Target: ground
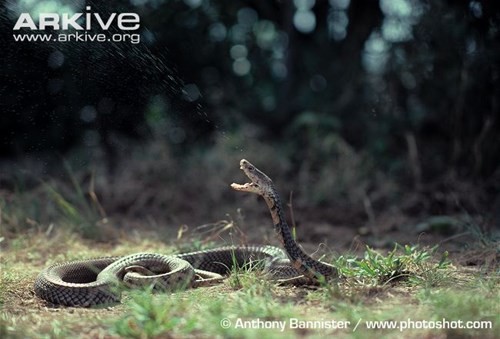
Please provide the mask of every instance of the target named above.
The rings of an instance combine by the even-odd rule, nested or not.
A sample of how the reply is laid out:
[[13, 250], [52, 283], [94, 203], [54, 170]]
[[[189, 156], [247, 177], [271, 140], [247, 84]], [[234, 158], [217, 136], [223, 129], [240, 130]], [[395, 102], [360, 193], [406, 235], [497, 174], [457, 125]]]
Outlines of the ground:
[[[420, 338], [471, 337], [500, 338], [500, 244], [494, 228], [496, 215], [479, 208], [489, 206], [481, 188], [469, 183], [454, 180], [443, 186], [430, 185], [415, 192], [396, 185], [390, 177], [375, 173], [369, 186], [360, 171], [352, 167], [352, 154], [344, 167], [334, 161], [327, 176], [297, 176], [287, 180], [285, 161], [275, 161], [276, 151], [259, 145], [253, 153], [244, 156], [265, 165], [283, 196], [288, 220], [299, 243], [316, 258], [336, 265], [343, 278], [313, 286], [279, 285], [244, 267], [237, 269], [220, 285], [154, 295], [146, 291], [126, 291], [120, 304], [87, 309], [52, 305], [36, 297], [33, 290], [34, 280], [42, 269], [55, 262], [140, 252], [177, 253], [234, 244], [278, 244], [266, 205], [256, 196], [232, 191], [228, 184], [245, 180], [237, 167], [241, 154], [231, 154], [226, 148], [194, 158], [187, 170], [171, 159], [162, 148], [152, 155], [125, 157], [112, 175], [99, 166], [74, 171], [68, 168], [41, 179], [35, 173], [17, 177], [17, 164], [7, 171], [0, 190], [1, 269], [0, 302], [0, 337], [17, 338], [99, 338], [272, 337], [323, 337], [330, 334], [341, 337], [370, 338], [375, 336]], [[31, 171], [40, 167], [27, 164]]]
[[[304, 247], [311, 253], [319, 247], [310, 240], [319, 238], [330, 229], [335, 229], [335, 236], [327, 240], [328, 246], [319, 250], [327, 255], [322, 258], [345, 268], [346, 277], [337, 283], [330, 283], [320, 286], [281, 286], [266, 280], [256, 272], [238, 271], [220, 285], [166, 294], [151, 294], [147, 292], [126, 292], [120, 304], [88, 309], [56, 306], [39, 299], [33, 293], [33, 283], [36, 275], [49, 264], [73, 259], [126, 254], [143, 251], [169, 253], [216, 246], [229, 242], [237, 243], [241, 239], [256, 238], [273, 243], [272, 232], [262, 226], [250, 237], [237, 225], [221, 221], [201, 228], [204, 232], [193, 228], [177, 233], [179, 239], [167, 243], [153, 230], [139, 230], [123, 233], [112, 242], [90, 240], [63, 229], [33, 230], [2, 239], [2, 271], [0, 331], [3, 337], [23, 338], [56, 337], [108, 338], [121, 337], [151, 338], [210, 337], [322, 337], [326, 334], [347, 337], [400, 336], [438, 338], [461, 336], [492, 338], [500, 336], [500, 284], [498, 268], [498, 243], [478, 245], [467, 251], [459, 250], [461, 243], [446, 241], [434, 251], [426, 246], [426, 242], [436, 244], [441, 237], [425, 237], [402, 232], [386, 232], [382, 236], [360, 235], [348, 227], [333, 228], [329, 225], [315, 225], [311, 229], [316, 231], [303, 236], [308, 240]], [[402, 244], [421, 242], [420, 247], [409, 252], [413, 258], [423, 253], [430, 255], [426, 263], [411, 259], [408, 266], [394, 277], [382, 280], [348, 267], [348, 263], [356, 254], [360, 263], [378, 262], [372, 268], [383, 270], [389, 252], [380, 245], [390, 238]], [[380, 250], [366, 253], [363, 244], [366, 238], [373, 244], [379, 243]], [[438, 266], [446, 249], [450, 251], [446, 265]], [[370, 329], [369, 326], [397, 326], [399, 329]], [[477, 328], [471, 329], [460, 328], [459, 321], [465, 322]], [[397, 255], [402, 261], [409, 259], [399, 250]], [[339, 260], [339, 256], [345, 257], [346, 261]]]

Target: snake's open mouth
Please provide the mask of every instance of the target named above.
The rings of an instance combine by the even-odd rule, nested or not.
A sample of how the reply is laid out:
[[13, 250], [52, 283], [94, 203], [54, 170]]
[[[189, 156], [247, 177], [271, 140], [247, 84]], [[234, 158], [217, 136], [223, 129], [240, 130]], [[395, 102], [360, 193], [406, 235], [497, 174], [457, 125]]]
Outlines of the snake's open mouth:
[[234, 189], [240, 191], [250, 192], [254, 193], [258, 193], [258, 185], [252, 182], [253, 183], [248, 183], [242, 184], [232, 183], [231, 186]]
[[239, 190], [243, 190], [249, 186], [250, 184], [251, 183], [246, 183], [242, 185], [243, 184], [232, 183], [231, 186], [234, 189]]
[[[232, 183], [231, 186], [234, 189], [240, 191], [249, 192], [258, 194], [262, 193], [260, 191], [259, 185], [252, 181], [253, 182], [242, 184]], [[243, 158], [240, 162], [240, 168], [250, 180], [254, 180], [254, 176], [253, 172], [256, 170], [255, 168], [251, 163], [244, 159]]]

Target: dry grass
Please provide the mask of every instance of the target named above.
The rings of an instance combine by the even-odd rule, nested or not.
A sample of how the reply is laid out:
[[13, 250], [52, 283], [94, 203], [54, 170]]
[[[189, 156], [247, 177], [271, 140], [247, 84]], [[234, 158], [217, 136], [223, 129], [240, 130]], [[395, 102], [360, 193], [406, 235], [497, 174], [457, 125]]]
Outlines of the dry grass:
[[[498, 241], [467, 228], [463, 229], [462, 215], [454, 215], [450, 222], [429, 218], [424, 230], [416, 231], [416, 219], [403, 211], [418, 207], [423, 198], [398, 205], [398, 188], [383, 174], [373, 172], [371, 179], [367, 172], [367, 160], [338, 139], [318, 151], [317, 160], [333, 146], [336, 158], [315, 171], [313, 161], [300, 163], [297, 180], [288, 181], [292, 164], [279, 157], [272, 146], [253, 141], [245, 149], [244, 157], [258, 164], [265, 164], [265, 171], [273, 177], [284, 197], [293, 191], [294, 222], [299, 240], [305, 241], [304, 248], [317, 258], [326, 253], [325, 259], [364, 253], [367, 243], [385, 255], [394, 242], [434, 246], [442, 241], [440, 251], [449, 250], [453, 266], [442, 269], [409, 266], [408, 278], [377, 279], [376, 270], [372, 279], [358, 279], [356, 267], [348, 266], [348, 261], [338, 262], [351, 276], [340, 283], [316, 287], [279, 286], [262, 280], [251, 272], [237, 272], [239, 284], [232, 284], [230, 279], [221, 285], [165, 295], [125, 293], [122, 304], [90, 309], [56, 307], [38, 299], [33, 292], [33, 283], [38, 272], [51, 263], [75, 259], [128, 254], [145, 251], [167, 253], [244, 243], [276, 244], [266, 208], [255, 197], [236, 193], [229, 189], [230, 182], [244, 180], [237, 166], [242, 154], [237, 146], [245, 143], [235, 137], [219, 139], [211, 150], [179, 161], [160, 143], [143, 150], [136, 148], [120, 160], [113, 175], [105, 175], [97, 160], [94, 169], [64, 170], [57, 181], [52, 178], [34, 179], [28, 175], [10, 189], [0, 191], [0, 235], [2, 279], [0, 283], [0, 337], [39, 338], [94, 337], [107, 338], [123, 336], [142, 338], [155, 337], [323, 337], [327, 335], [366, 338], [376, 336], [399, 337], [403, 332], [406, 337], [478, 336], [494, 338], [500, 336], [500, 294]], [[368, 330], [364, 321], [379, 320], [403, 321], [409, 317], [418, 320], [438, 320], [442, 318], [481, 320], [492, 320], [495, 328], [488, 330], [409, 329], [411, 330]], [[283, 332], [274, 330], [223, 328], [218, 324], [222, 318], [280, 320], [290, 319], [351, 321], [348, 329], [287, 329]], [[460, 310], [448, 314], [447, 307], [452, 304]], [[361, 319], [361, 327], [354, 333], [352, 328]], [[483, 220], [481, 216], [467, 216], [468, 220]], [[465, 237], [452, 238], [460, 231]], [[378, 260], [373, 252], [370, 260]]]
[[[481, 275], [480, 271], [450, 268], [445, 273], [453, 279], [445, 279], [439, 287], [432, 288], [400, 282], [376, 286], [363, 286], [347, 281], [337, 286], [315, 288], [307, 287], [279, 286], [259, 280], [253, 273], [241, 272], [244, 284], [236, 289], [227, 282], [218, 286], [186, 291], [168, 295], [140, 296], [139, 301], [148, 300], [145, 307], [158, 303], [169, 308], [168, 317], [180, 321], [167, 324], [169, 328], [158, 337], [187, 337], [233, 335], [248, 337], [262, 336], [285, 337], [313, 337], [331, 334], [347, 337], [351, 337], [353, 324], [360, 320], [403, 320], [410, 316], [414, 319], [435, 320], [437, 315], [446, 316], [446, 303], [459, 298], [475, 295], [479, 298], [472, 307], [485, 307], [481, 309], [454, 311], [453, 317], [477, 317], [473, 320], [492, 320], [496, 322], [496, 329], [479, 331], [462, 331], [457, 333], [463, 335], [479, 335], [492, 338], [498, 334], [500, 320], [496, 304], [500, 299], [498, 274]], [[2, 337], [26, 337], [30, 338], [51, 337], [97, 337], [106, 338], [119, 337], [118, 331], [123, 331], [124, 318], [127, 330], [136, 321], [137, 303], [133, 293], [126, 293], [121, 304], [108, 307], [87, 309], [58, 307], [50, 305], [36, 297], [33, 292], [33, 281], [40, 270], [51, 263], [80, 258], [87, 258], [105, 255], [121, 255], [148, 250], [166, 253], [174, 252], [174, 248], [145, 235], [125, 236], [117, 244], [96, 243], [67, 232], [56, 232], [50, 237], [35, 232], [3, 240], [2, 256], [2, 284], [0, 288], [2, 307], [0, 322]], [[224, 317], [251, 319], [255, 317], [271, 320], [280, 320], [294, 318], [305, 320], [344, 320], [352, 323], [348, 330], [287, 329], [284, 333], [269, 330], [223, 329], [217, 323]], [[405, 330], [405, 337], [437, 336], [455, 333], [442, 330]], [[353, 335], [359, 337], [370, 337], [374, 330], [361, 329]], [[393, 330], [378, 330], [374, 333], [396, 336], [400, 333]]]

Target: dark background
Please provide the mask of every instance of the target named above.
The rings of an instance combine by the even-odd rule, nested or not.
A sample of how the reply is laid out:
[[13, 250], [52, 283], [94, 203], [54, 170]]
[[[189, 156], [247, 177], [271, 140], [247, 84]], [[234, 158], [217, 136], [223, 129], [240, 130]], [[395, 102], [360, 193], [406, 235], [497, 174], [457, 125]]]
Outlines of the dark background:
[[[86, 190], [90, 182], [108, 216], [151, 217], [176, 223], [211, 221], [245, 200], [227, 189], [229, 182], [243, 180], [237, 168], [239, 159], [245, 157], [274, 178], [287, 201], [293, 190], [295, 208], [306, 218], [359, 227], [397, 223], [401, 219], [387, 220], [401, 215], [419, 220], [437, 215], [468, 216], [486, 231], [496, 228], [500, 222], [500, 3], [496, 1], [353, 0], [281, 1], [188, 0], [86, 1], [103, 16], [113, 12], [137, 12], [141, 19], [141, 43], [51, 43], [15, 42], [11, 33], [20, 8], [11, 0], [0, 6], [0, 186], [6, 210], [17, 201], [19, 192], [34, 192], [44, 181], [53, 183], [70, 202], [72, 189], [63, 185], [73, 177]], [[31, 217], [40, 222], [51, 216], [49, 207], [36, 207]], [[54, 1], [71, 5], [76, 13], [83, 10], [83, 1]]]

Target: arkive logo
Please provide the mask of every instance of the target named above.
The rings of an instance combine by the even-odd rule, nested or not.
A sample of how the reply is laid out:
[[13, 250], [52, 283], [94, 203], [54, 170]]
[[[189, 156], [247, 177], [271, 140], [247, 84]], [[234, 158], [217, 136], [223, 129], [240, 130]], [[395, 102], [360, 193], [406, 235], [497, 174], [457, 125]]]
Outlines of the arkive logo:
[[141, 35], [137, 32], [140, 28], [140, 16], [136, 13], [111, 13], [107, 15], [102, 15], [93, 11], [90, 6], [85, 6], [86, 12], [82, 13], [68, 13], [40, 12], [34, 19], [31, 13], [24, 12], [20, 14], [13, 28], [13, 39], [18, 42], [47, 42], [66, 43], [71, 42], [124, 43], [128, 42], [134, 44], [140, 43]]
[[[102, 17], [99, 13], [91, 12], [91, 6], [85, 6], [88, 12], [71, 14], [65, 13], [61, 14], [55, 13], [39, 13], [38, 20], [34, 20], [30, 13], [21, 13], [12, 30], [17, 31], [23, 29], [28, 29], [34, 31], [38, 30], [43, 31], [49, 28], [56, 30], [66, 30], [89, 31], [99, 27], [102, 31], [106, 31], [115, 25], [119, 30], [128, 31], [132, 31], [140, 29], [140, 16], [136, 13], [112, 13], [107, 17]], [[85, 20], [84, 24], [80, 24], [76, 21], [83, 17]], [[38, 21], [38, 27], [36, 23]]]

